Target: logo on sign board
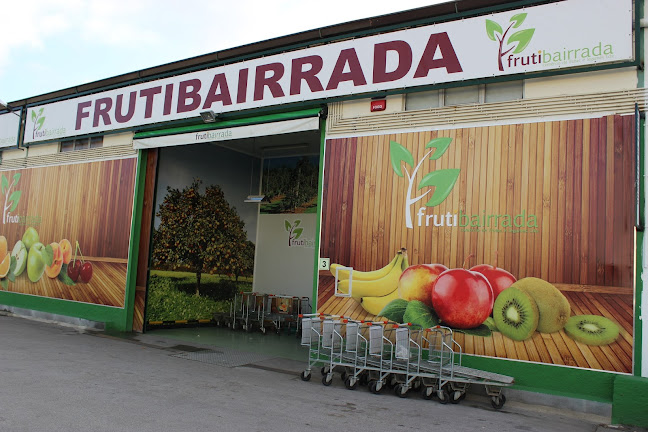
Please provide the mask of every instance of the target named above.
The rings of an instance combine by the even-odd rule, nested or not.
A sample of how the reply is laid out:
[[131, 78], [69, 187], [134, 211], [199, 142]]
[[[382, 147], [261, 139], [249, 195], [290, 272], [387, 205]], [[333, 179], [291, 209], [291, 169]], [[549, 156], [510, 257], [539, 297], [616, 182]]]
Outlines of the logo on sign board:
[[31, 111], [32, 133], [32, 139], [35, 140], [39, 139], [41, 140], [59, 138], [57, 137], [65, 136], [66, 132], [66, 128], [62, 127], [53, 129], [48, 129], [44, 127], [46, 118], [44, 114], [44, 109], [42, 106], [39, 110], [34, 109]]
[[308, 239], [302, 238], [303, 232], [303, 227], [300, 227], [301, 222], [300, 218], [291, 222], [284, 219], [284, 225], [285, 229], [288, 233], [288, 247], [303, 247], [314, 248], [314, 242], [312, 239]]
[[540, 65], [546, 67], [554, 67], [577, 66], [582, 63], [590, 64], [593, 60], [597, 61], [614, 59], [614, 52], [613, 45], [600, 41], [589, 46], [569, 46], [569, 40], [565, 41], [566, 47], [560, 50], [539, 49], [524, 53], [533, 38], [536, 29], [530, 28], [512, 31], [521, 27], [527, 17], [527, 13], [520, 13], [512, 16], [506, 25], [506, 29], [498, 23], [489, 19], [485, 20], [486, 33], [489, 39], [498, 43], [498, 51], [497, 58], [499, 72], [508, 69], [523, 68], [535, 65]]
[[[516, 58], [512, 55], [521, 53], [529, 44], [535, 32], [533, 28], [519, 30], [509, 35], [510, 30], [519, 28], [527, 17], [527, 13], [520, 13], [511, 17], [505, 31], [500, 24], [492, 20], [486, 19], [486, 32], [490, 40], [498, 42], [499, 47], [498, 54], [498, 65], [499, 71], [504, 71], [504, 64], [503, 59], [509, 54], [508, 66], [511, 67], [511, 63], [517, 64]], [[536, 58], [540, 63], [540, 54], [533, 53], [530, 59], [527, 58], [525, 66], [529, 64], [529, 60], [533, 62], [532, 64], [536, 64]], [[520, 65], [522, 63], [520, 58]]]

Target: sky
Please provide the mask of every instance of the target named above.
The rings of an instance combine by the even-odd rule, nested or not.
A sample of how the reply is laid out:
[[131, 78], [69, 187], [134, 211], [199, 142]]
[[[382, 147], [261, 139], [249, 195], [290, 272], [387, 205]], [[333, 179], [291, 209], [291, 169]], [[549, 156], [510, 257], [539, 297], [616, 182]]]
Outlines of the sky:
[[3, 33], [0, 43], [0, 101], [9, 102], [204, 54], [325, 26], [441, 3], [448, 0], [328, 0], [324, 2], [314, 2], [302, 0], [236, 0], [205, 1], [191, 0], [30, 0], [6, 1], [0, 3]]

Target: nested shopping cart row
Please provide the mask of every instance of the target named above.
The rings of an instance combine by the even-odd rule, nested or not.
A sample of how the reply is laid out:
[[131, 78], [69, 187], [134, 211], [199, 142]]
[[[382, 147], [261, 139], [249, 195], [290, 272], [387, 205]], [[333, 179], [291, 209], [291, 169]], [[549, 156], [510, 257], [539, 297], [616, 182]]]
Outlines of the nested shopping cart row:
[[224, 313], [214, 317], [217, 322], [225, 324], [233, 329], [240, 328], [247, 331], [258, 329], [265, 334], [269, 328], [273, 329], [278, 333], [283, 329], [299, 331], [300, 321], [298, 315], [311, 312], [310, 298], [286, 295], [251, 292], [239, 292], [235, 296], [231, 304], [229, 313]]
[[465, 397], [466, 391], [471, 384], [483, 384], [493, 406], [498, 410], [506, 401], [502, 389], [515, 383], [512, 377], [463, 366], [461, 346], [454, 340], [452, 329], [441, 326], [424, 329], [414, 325], [381, 321], [370, 322], [353, 320], [338, 316], [318, 314], [303, 314], [301, 318], [302, 327], [301, 344], [309, 348], [308, 367], [300, 375], [304, 381], [310, 380], [314, 366], [321, 366], [322, 380], [323, 385], [331, 385], [335, 372], [339, 371], [346, 387], [353, 390], [361, 383], [366, 383], [370, 391], [377, 394], [387, 387], [393, 387], [397, 396], [406, 397], [411, 389], [420, 389], [426, 400], [436, 396], [441, 403], [457, 403]]

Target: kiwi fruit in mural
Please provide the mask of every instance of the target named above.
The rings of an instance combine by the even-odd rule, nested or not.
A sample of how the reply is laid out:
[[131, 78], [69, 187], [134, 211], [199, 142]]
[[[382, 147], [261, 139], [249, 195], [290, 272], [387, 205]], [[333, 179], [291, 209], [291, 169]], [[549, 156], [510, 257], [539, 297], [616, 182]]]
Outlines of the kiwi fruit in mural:
[[494, 317], [489, 316], [484, 322], [483, 325], [487, 326], [491, 331], [498, 331], [496, 324], [493, 318]]
[[564, 328], [571, 314], [571, 307], [566, 297], [552, 284], [544, 280], [533, 277], [526, 277], [515, 282], [512, 286], [530, 295], [536, 303], [539, 311], [539, 318], [537, 330], [542, 333], [552, 333], [557, 332]]
[[569, 318], [564, 328], [565, 332], [573, 339], [578, 342], [589, 345], [606, 345], [615, 341], [619, 334], [619, 329], [618, 325], [606, 317], [594, 315], [577, 315]]
[[532, 336], [537, 328], [539, 320], [539, 311], [535, 301], [531, 296], [524, 291], [511, 286], [500, 293], [494, 302], [493, 311], [493, 317], [497, 330], [506, 336], [514, 340], [520, 341], [525, 340]]

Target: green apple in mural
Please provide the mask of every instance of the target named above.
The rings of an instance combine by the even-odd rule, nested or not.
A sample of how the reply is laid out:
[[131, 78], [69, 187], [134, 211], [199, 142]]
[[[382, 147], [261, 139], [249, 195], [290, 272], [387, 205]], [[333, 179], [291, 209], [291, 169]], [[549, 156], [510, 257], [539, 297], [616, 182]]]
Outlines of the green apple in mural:
[[11, 256], [15, 257], [16, 261], [16, 265], [14, 271], [14, 276], [19, 276], [25, 270], [27, 263], [27, 250], [25, 245], [22, 240], [18, 240], [14, 247], [12, 251]]
[[43, 274], [47, 265], [52, 265], [53, 259], [53, 251], [51, 246], [46, 246], [39, 242], [33, 245], [29, 250], [27, 262], [27, 271], [30, 281], [37, 282]]
[[28, 250], [30, 250], [33, 245], [40, 242], [39, 235], [35, 228], [31, 227], [29, 227], [26, 231], [23, 236], [22, 241], [27, 249]]

